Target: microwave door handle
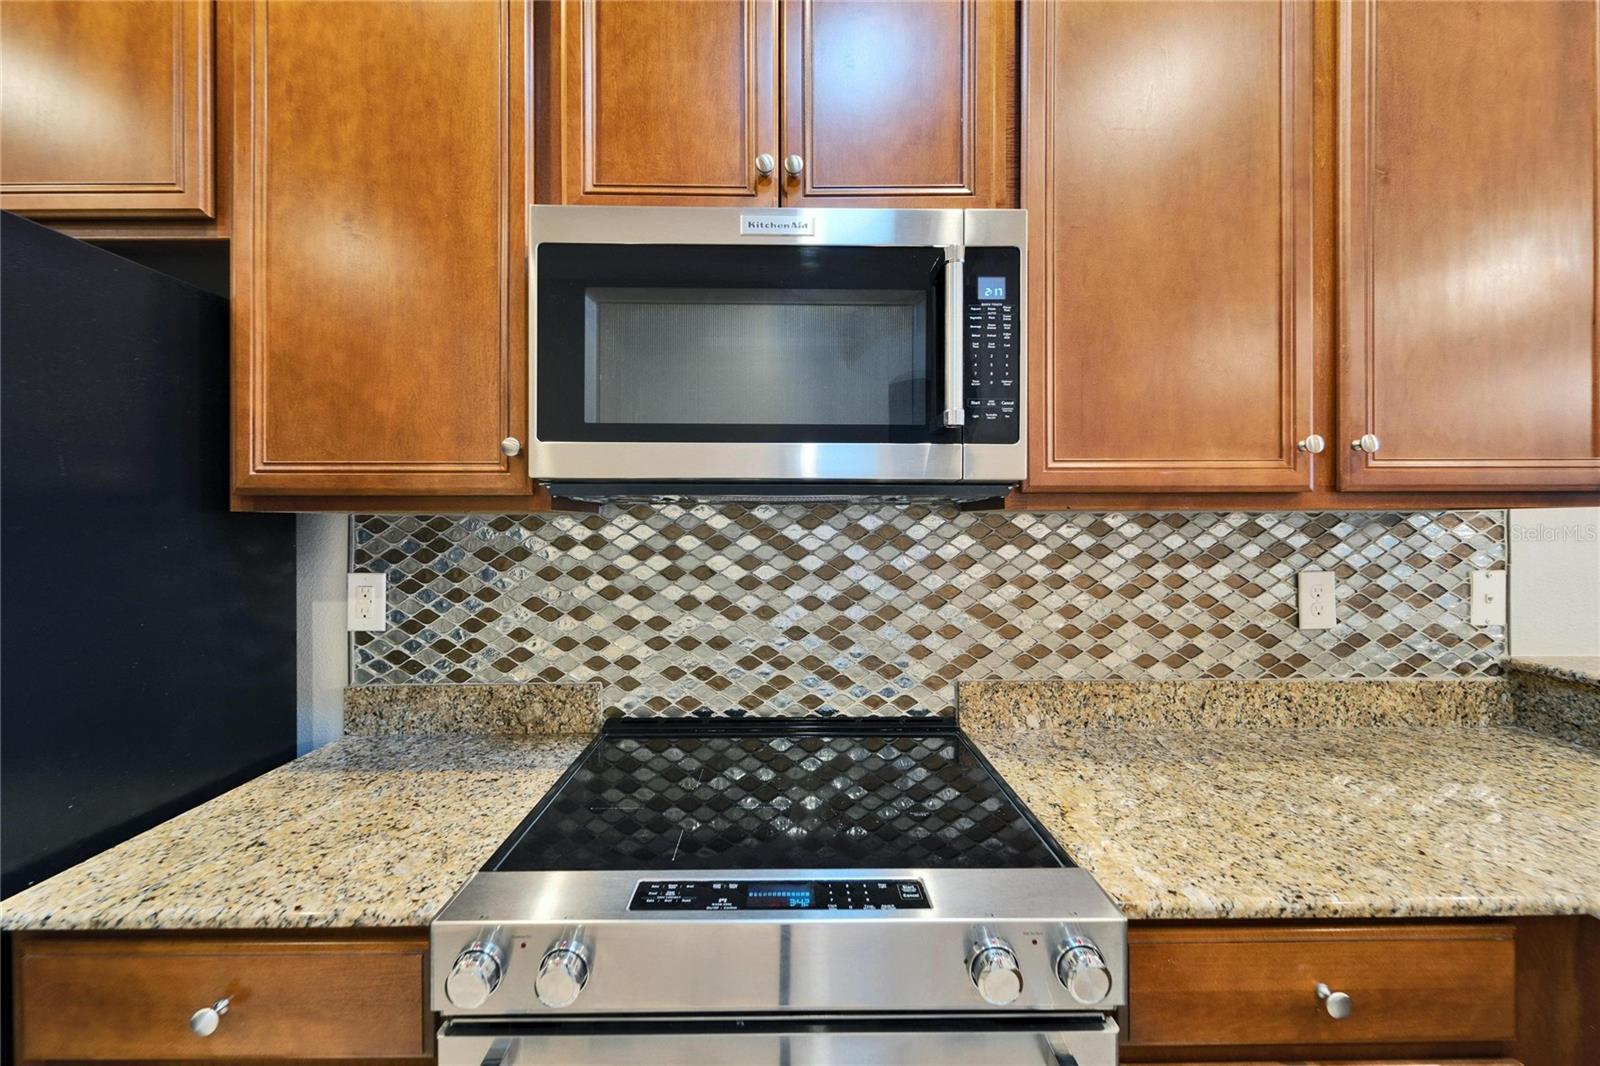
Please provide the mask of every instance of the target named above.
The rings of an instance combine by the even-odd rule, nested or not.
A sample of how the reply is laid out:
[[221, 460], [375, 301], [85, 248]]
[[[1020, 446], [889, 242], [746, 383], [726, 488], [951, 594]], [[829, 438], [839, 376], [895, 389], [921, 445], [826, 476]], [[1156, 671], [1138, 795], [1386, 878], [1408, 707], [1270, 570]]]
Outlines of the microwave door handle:
[[964, 362], [965, 335], [964, 280], [964, 264], [960, 246], [950, 246], [946, 248], [945, 280], [944, 395], [942, 423], [945, 427], [959, 427], [964, 425]]

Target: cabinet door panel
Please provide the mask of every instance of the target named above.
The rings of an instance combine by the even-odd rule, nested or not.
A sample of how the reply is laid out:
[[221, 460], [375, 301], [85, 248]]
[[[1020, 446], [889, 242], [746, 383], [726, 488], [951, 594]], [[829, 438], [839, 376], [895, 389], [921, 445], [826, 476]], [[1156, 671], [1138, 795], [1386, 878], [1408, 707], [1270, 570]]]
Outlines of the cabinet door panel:
[[209, 0], [46, 0], [38, 2], [0, 4], [0, 208], [47, 218], [136, 217], [208, 218], [212, 213], [212, 6]]
[[[1596, 342], [1596, 6], [1593, 2], [1445, 3], [1346, 3], [1341, 10], [1341, 308], [1340, 423], [1341, 487], [1371, 489], [1498, 488], [1592, 488], [1600, 486], [1600, 348]], [[1380, 439], [1375, 455], [1352, 450], [1351, 441], [1370, 432]]]
[[645, 0], [561, 0], [546, 49], [556, 49], [560, 70], [553, 73], [553, 120], [560, 130], [549, 161], [560, 178], [551, 191], [568, 203], [776, 203], [776, 180], [756, 172], [755, 157], [777, 152], [774, 76], [776, 0], [685, 0], [668, 4]]
[[[1299, 923], [1275, 926], [1240, 923], [1195, 922], [1178, 925], [1135, 923], [1129, 934], [1130, 998], [1129, 1044], [1140, 1048], [1269, 1045], [1315, 1046], [1415, 1042], [1492, 1042], [1516, 1036], [1516, 948], [1514, 928], [1507, 923], [1371, 924]], [[1319, 982], [1352, 998], [1354, 1011], [1342, 1020], [1330, 1016], [1315, 994]]]
[[[303, 937], [284, 929], [270, 934], [125, 934], [121, 935], [29, 934], [19, 941], [14, 958], [19, 1057], [28, 1062], [247, 1060], [275, 1059], [295, 1061], [388, 1057], [420, 1058], [430, 1051], [431, 1015], [427, 1012], [426, 931], [387, 931], [377, 936]], [[231, 1005], [212, 1034], [201, 1040], [188, 1026], [190, 1014], [227, 996]]]
[[498, 2], [330, 3], [273, 0], [236, 11], [237, 232], [233, 250], [235, 366], [235, 489], [242, 492], [526, 492], [525, 462], [501, 455], [501, 438], [524, 435], [526, 423], [525, 245], [522, 114], [522, 4]]
[[784, 173], [784, 203], [849, 201], [889, 206], [994, 207], [1014, 205], [1008, 187], [1005, 136], [1014, 123], [1015, 7], [999, 0], [785, 0], [783, 46], [785, 81], [783, 156], [800, 155], [805, 165], [799, 176]]
[[1029, 82], [1026, 143], [1036, 146], [1025, 176], [1025, 202], [1030, 211], [1033, 306], [1030, 319], [1031, 425], [1029, 489], [1226, 490], [1289, 491], [1309, 487], [1310, 459], [1295, 446], [1311, 429], [1311, 51], [1309, 2], [1031, 4], [1028, 11]]

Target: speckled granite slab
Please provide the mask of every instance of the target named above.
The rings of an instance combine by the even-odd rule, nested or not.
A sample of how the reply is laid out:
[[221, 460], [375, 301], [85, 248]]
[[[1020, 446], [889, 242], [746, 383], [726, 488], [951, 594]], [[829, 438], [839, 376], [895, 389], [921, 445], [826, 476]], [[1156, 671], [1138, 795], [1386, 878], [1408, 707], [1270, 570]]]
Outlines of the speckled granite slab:
[[1511, 659], [1509, 675], [1513, 700], [1512, 724], [1567, 742], [1600, 750], [1600, 657], [1549, 657]]
[[[1061, 843], [1136, 917], [1271, 917], [1600, 913], [1600, 755], [1511, 729], [1433, 726], [1393, 729], [1056, 728], [976, 732], [975, 740]], [[581, 749], [581, 738], [513, 739], [438, 733], [424, 736], [346, 737], [0, 903], [0, 927], [11, 929], [231, 929], [425, 925], [533, 806]]]
[[288, 928], [425, 925], [522, 819], [584, 746], [579, 738], [520, 740], [443, 735], [420, 737], [347, 737], [285, 765], [0, 903], [0, 929], [105, 929]]
[[593, 735], [602, 723], [600, 682], [558, 683], [415, 685], [368, 685], [347, 687], [344, 702], [344, 730], [347, 735], [463, 733], [506, 736]]
[[1497, 728], [1411, 727], [1301, 730], [1266, 729], [1048, 728], [1031, 732], [979, 731], [973, 736], [993, 764], [1077, 862], [1086, 867], [1132, 918], [1268, 918], [1600, 913], [1600, 756], [1518, 731]]
[[1148, 727], [1250, 726], [1275, 728], [1412, 724], [1485, 725], [1510, 718], [1509, 686], [1502, 677], [1470, 680], [1327, 680], [1057, 681], [1033, 682], [963, 681], [958, 684], [959, 720], [968, 731], [991, 729], [1032, 730], [1044, 725], [1135, 724]]

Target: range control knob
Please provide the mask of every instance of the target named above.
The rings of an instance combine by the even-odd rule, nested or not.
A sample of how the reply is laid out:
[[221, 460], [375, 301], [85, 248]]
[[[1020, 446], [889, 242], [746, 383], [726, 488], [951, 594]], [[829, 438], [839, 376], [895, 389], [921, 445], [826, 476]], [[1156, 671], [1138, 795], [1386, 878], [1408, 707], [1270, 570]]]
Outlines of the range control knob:
[[587, 947], [574, 936], [553, 943], [541, 961], [535, 983], [535, 992], [540, 1002], [550, 1008], [562, 1008], [570, 1005], [578, 998], [589, 978], [591, 966]]
[[1100, 951], [1091, 941], [1081, 937], [1071, 937], [1057, 959], [1056, 970], [1058, 978], [1069, 994], [1077, 1003], [1087, 1006], [1100, 1003], [1110, 994], [1112, 986], [1111, 974]]
[[979, 943], [969, 965], [970, 976], [980, 995], [990, 1004], [1004, 1006], [1016, 1000], [1022, 991], [1023, 979], [1015, 952], [1003, 939], [985, 936]]
[[458, 956], [445, 982], [445, 993], [451, 1004], [466, 1009], [474, 1009], [482, 1006], [500, 983], [505, 971], [505, 956], [496, 934], [484, 934], [467, 946]]

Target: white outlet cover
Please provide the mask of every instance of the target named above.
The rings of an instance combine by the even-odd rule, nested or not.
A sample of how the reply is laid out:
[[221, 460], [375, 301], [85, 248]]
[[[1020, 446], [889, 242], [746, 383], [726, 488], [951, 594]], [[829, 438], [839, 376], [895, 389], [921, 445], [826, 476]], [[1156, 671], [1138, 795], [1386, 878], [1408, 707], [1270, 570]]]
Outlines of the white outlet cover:
[[1298, 628], [1302, 630], [1325, 630], [1334, 627], [1337, 621], [1336, 596], [1336, 579], [1333, 571], [1305, 570], [1297, 574]]
[[1471, 577], [1469, 622], [1475, 626], [1505, 626], [1507, 621], [1507, 573], [1503, 570], [1474, 570]]
[[381, 631], [387, 628], [386, 607], [386, 573], [347, 573], [347, 630], [352, 632], [363, 631]]

